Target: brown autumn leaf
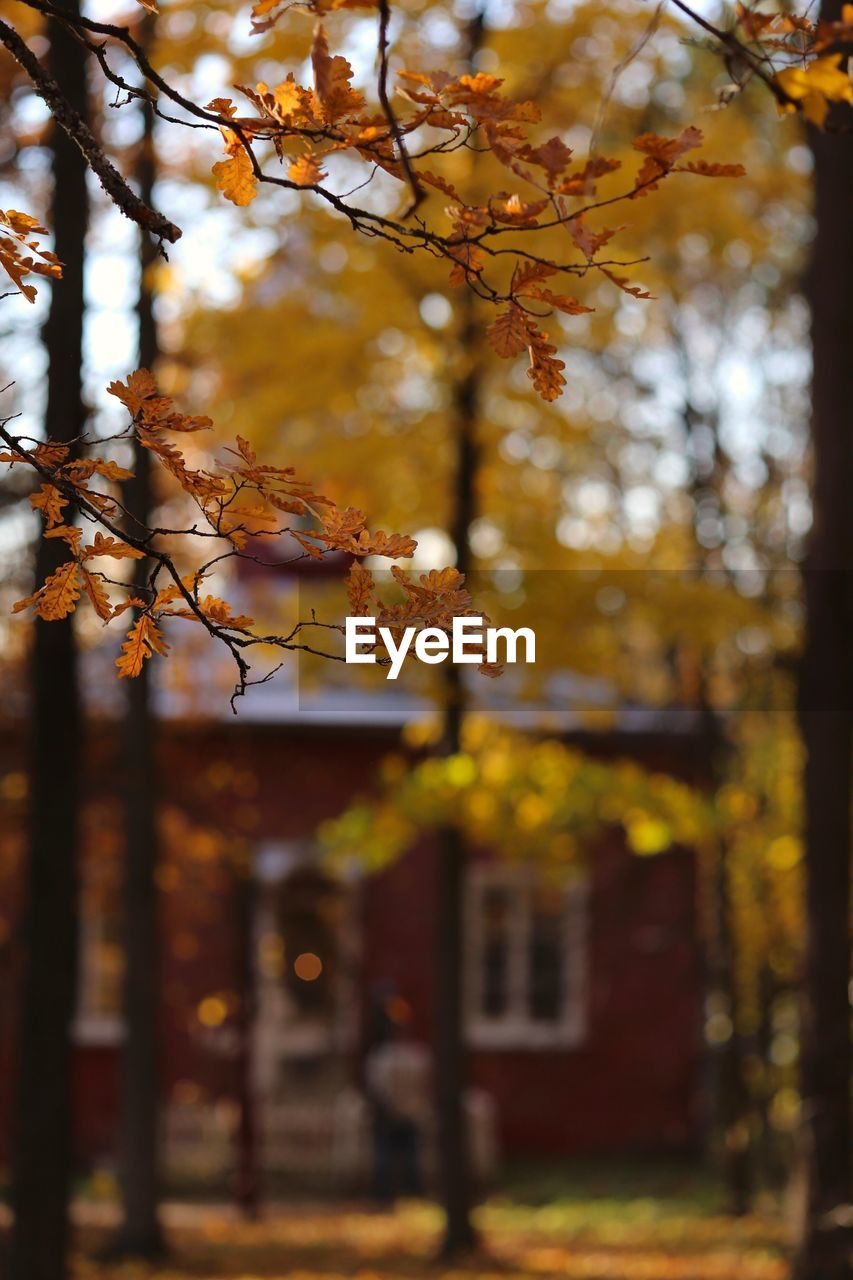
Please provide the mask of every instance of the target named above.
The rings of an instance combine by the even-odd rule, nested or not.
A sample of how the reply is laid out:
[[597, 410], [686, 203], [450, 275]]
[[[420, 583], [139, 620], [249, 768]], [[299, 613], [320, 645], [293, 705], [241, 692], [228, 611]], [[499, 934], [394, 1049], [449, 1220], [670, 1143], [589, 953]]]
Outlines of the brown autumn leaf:
[[528, 326], [531, 321], [521, 307], [514, 303], [510, 303], [506, 310], [500, 313], [487, 330], [489, 341], [496, 354], [503, 358], [510, 358], [517, 355], [529, 346]]
[[53, 574], [49, 575], [40, 589], [32, 595], [16, 602], [12, 607], [12, 612], [17, 613], [35, 604], [36, 612], [44, 621], [61, 620], [73, 612], [79, 598], [78, 565], [77, 561], [73, 559], [63, 563]]
[[129, 632], [126, 640], [121, 647], [121, 653], [115, 664], [118, 669], [119, 677], [135, 677], [139, 675], [145, 661], [155, 653], [165, 657], [168, 647], [162, 633], [153, 619], [147, 614], [141, 614], [134, 623]]
[[93, 543], [86, 545], [83, 550], [83, 558], [86, 559], [97, 556], [107, 556], [117, 559], [142, 559], [145, 553], [111, 536], [104, 536], [100, 531], [96, 531]]
[[556, 356], [557, 348], [550, 343], [548, 334], [534, 327], [529, 332], [530, 367], [526, 372], [542, 399], [551, 402], [561, 395], [566, 379], [561, 375], [566, 363]]
[[96, 613], [102, 620], [107, 621], [113, 617], [113, 608], [108, 594], [100, 576], [92, 573], [81, 565], [82, 580], [84, 589]]
[[357, 561], [350, 566], [347, 584], [347, 592], [351, 615], [356, 616], [369, 616], [373, 595], [373, 577], [367, 569]]
[[48, 529], [61, 524], [63, 520], [63, 510], [69, 501], [53, 484], [43, 483], [38, 492], [30, 495], [29, 500], [33, 509], [41, 511]]
[[298, 157], [291, 163], [288, 169], [288, 178], [301, 187], [308, 187], [315, 186], [327, 176], [322, 169], [316, 156], [310, 152]]
[[125, 406], [130, 415], [135, 418], [143, 409], [148, 401], [159, 396], [157, 385], [153, 376], [147, 369], [141, 368], [129, 374], [126, 383], [116, 380], [108, 385], [107, 392], [120, 400]]

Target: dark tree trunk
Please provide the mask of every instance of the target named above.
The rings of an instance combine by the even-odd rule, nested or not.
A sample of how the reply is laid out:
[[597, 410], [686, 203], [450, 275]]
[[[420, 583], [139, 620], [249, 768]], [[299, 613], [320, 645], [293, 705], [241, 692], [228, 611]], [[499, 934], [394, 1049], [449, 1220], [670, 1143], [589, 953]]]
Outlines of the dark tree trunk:
[[[158, 844], [156, 812], [157, 782], [156, 748], [157, 736], [148, 663], [138, 677], [126, 682], [126, 708], [122, 727], [124, 783], [124, 883], [125, 977], [123, 1006], [125, 1026], [121, 1086], [120, 1174], [123, 1223], [110, 1251], [116, 1255], [152, 1258], [163, 1252], [163, 1242], [158, 1216], [159, 1184], [159, 1001], [158, 910], [155, 874]], [[140, 281], [137, 305], [140, 367], [152, 369], [158, 356], [158, 341], [149, 271], [157, 256], [157, 244], [146, 232], [140, 232]], [[135, 447], [134, 478], [125, 486], [124, 501], [130, 515], [147, 524], [152, 502], [150, 455], [146, 449]], [[150, 205], [156, 169], [153, 138], [154, 112], [150, 104], [143, 104], [144, 124], [136, 173], [142, 199]], [[135, 562], [136, 580], [144, 581], [148, 571], [146, 560]], [[146, 15], [143, 40], [149, 39], [152, 19]]]
[[[71, 617], [57, 622], [35, 621], [32, 661], [29, 840], [24, 931], [26, 965], [23, 979], [17, 1085], [12, 1205], [15, 1216], [11, 1249], [11, 1280], [60, 1280], [65, 1274], [68, 1237], [68, 1196], [73, 1155], [71, 1026], [75, 1007], [77, 963], [77, 860], [79, 820], [79, 773], [82, 727], [73, 626]], [[83, 277], [88, 210], [85, 164], [79, 151], [62, 130], [54, 127], [50, 141], [54, 182], [52, 212], [56, 251], [64, 266], [64, 280], [52, 284], [49, 313], [43, 334], [48, 360], [45, 431], [54, 440], [75, 441], [85, 421], [81, 380], [84, 297]], [[87, 114], [86, 56], [82, 46], [54, 24], [50, 30], [50, 68], [71, 105], [85, 118]], [[38, 583], [68, 557], [62, 541], [39, 539], [36, 563]], [[70, 0], [68, 12], [77, 12], [76, 0]]]
[[239, 1047], [236, 1064], [239, 1115], [234, 1193], [236, 1202], [247, 1220], [255, 1220], [258, 1215], [260, 1198], [252, 1048], [253, 1027], [256, 1013], [254, 942], [253, 927], [255, 908], [255, 887], [250, 859], [236, 870], [235, 903], [237, 914], [237, 967], [239, 986], [239, 1012], [238, 1023]]
[[[805, 816], [808, 939], [804, 979], [802, 1043], [803, 1148], [807, 1190], [807, 1213], [795, 1271], [799, 1280], [839, 1280], [850, 1275], [841, 1227], [832, 1215], [850, 1201], [850, 1139], [849, 928], [851, 836], [850, 805], [853, 723], [853, 343], [853, 246], [849, 235], [853, 210], [853, 134], [812, 131], [811, 143], [815, 164], [815, 239], [809, 284], [812, 313], [813, 376], [812, 411], [814, 521], [805, 568], [806, 633], [800, 680], [800, 722], [806, 751]], [[841, 18], [841, 0], [825, 0], [820, 15], [827, 20]]]
[[[445, 1214], [445, 1232], [440, 1253], [446, 1260], [470, 1251], [476, 1242], [471, 1219], [471, 1185], [464, 1099], [465, 1083], [464, 1015], [463, 1004], [465, 839], [457, 827], [446, 827], [437, 833], [435, 1038], [434, 1049], [437, 1106], [439, 1195]], [[455, 546], [457, 568], [466, 576], [471, 568], [470, 529], [476, 510], [476, 485], [478, 450], [475, 436], [478, 407], [478, 372], [474, 357], [475, 331], [471, 300], [465, 300], [466, 312], [460, 335], [459, 358], [462, 366], [456, 390], [454, 420], [455, 468], [451, 535]], [[465, 708], [465, 691], [458, 668], [449, 662], [444, 669], [444, 721], [441, 752], [451, 756], [460, 750]]]
[[[714, 1147], [718, 1149], [729, 1212], [737, 1217], [749, 1212], [752, 1188], [752, 1168], [750, 1146], [751, 1101], [744, 1070], [745, 1053], [739, 1015], [736, 980], [738, 956], [733, 926], [733, 893], [730, 875], [730, 851], [726, 840], [722, 837], [717, 844], [713, 883], [710, 888], [713, 895], [714, 933], [709, 942], [707, 960], [707, 987], [731, 1022], [727, 1037], [710, 1049], [713, 1104]], [[704, 670], [701, 676], [701, 712], [709, 773], [715, 789], [721, 785], [726, 775], [727, 746], [722, 722], [705, 695], [707, 676]]]

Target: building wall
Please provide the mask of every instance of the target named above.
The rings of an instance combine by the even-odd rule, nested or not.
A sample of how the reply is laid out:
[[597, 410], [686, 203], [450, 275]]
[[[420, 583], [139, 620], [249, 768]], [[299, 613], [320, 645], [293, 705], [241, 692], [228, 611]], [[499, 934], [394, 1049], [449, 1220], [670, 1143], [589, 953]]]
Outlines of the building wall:
[[[673, 1149], [685, 1147], [697, 1138], [696, 1094], [700, 1046], [700, 959], [696, 932], [693, 858], [683, 851], [643, 859], [628, 852], [620, 832], [612, 831], [591, 850], [588, 937], [587, 1029], [580, 1044], [572, 1048], [476, 1051], [470, 1057], [470, 1083], [487, 1091], [496, 1103], [502, 1151], [514, 1155], [545, 1155], [638, 1148]], [[365, 908], [365, 987], [391, 983], [413, 1008], [416, 1035], [428, 1042], [433, 1012], [429, 961], [432, 919], [431, 850], [423, 845], [380, 876], [367, 888]]]
[[[508, 1154], [537, 1154], [638, 1147], [679, 1147], [696, 1137], [695, 1111], [700, 991], [698, 947], [695, 934], [693, 863], [686, 852], [641, 859], [629, 854], [615, 831], [591, 851], [588, 1029], [583, 1042], [571, 1050], [476, 1052], [470, 1058], [471, 1081], [491, 1093], [497, 1103], [502, 1147]], [[240, 958], [246, 935], [238, 891], [240, 856], [263, 841], [307, 839], [321, 819], [341, 810], [353, 795], [368, 790], [377, 762], [396, 744], [394, 732], [299, 731], [253, 725], [164, 730], [161, 761], [168, 854], [159, 871], [163, 919], [162, 990], [163, 1097], [232, 1107], [240, 1089], [236, 1041]], [[428, 1042], [432, 1019], [433, 851], [427, 839], [395, 865], [364, 884], [361, 894], [363, 941], [361, 984], [364, 1051], [370, 995], [389, 982], [413, 1006], [417, 1035]], [[81, 1044], [77, 1053], [78, 1151], [81, 1164], [111, 1161], [116, 1122], [119, 1048], [107, 1042]], [[104, 790], [104, 780], [114, 777], [115, 742], [105, 733], [95, 733], [91, 745], [89, 803], [100, 816], [86, 828], [117, 858], [117, 795]], [[6, 948], [0, 986], [0, 1026], [14, 1027], [14, 948]], [[664, 742], [637, 745], [636, 756], [659, 767], [690, 764], [683, 749]], [[11, 1104], [11, 1035], [0, 1053], [0, 1108], [7, 1118]], [[197, 1014], [208, 997], [223, 1000], [227, 1013], [219, 1025], [205, 1027]], [[0, 1121], [0, 1143], [7, 1139], [10, 1125]], [[7, 881], [3, 887], [9, 903], [15, 895]], [[228, 856], [223, 859], [222, 832], [228, 840]], [[358, 1053], [351, 1068], [358, 1080]]]

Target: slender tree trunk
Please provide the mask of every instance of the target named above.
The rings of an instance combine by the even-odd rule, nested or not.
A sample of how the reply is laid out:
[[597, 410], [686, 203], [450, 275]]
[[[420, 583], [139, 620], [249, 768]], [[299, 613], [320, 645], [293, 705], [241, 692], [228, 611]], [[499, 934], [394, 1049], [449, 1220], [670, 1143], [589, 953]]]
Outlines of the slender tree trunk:
[[[12, 1202], [15, 1217], [11, 1250], [11, 1280], [60, 1280], [66, 1273], [69, 1187], [73, 1156], [71, 1027], [75, 1006], [77, 963], [77, 866], [82, 722], [72, 618], [57, 622], [35, 621], [32, 661], [29, 840], [24, 931], [26, 954], [20, 1025]], [[88, 210], [85, 163], [64, 132], [54, 126], [50, 141], [54, 182], [52, 212], [56, 251], [64, 266], [64, 278], [51, 286], [50, 308], [43, 334], [48, 360], [45, 431], [54, 440], [75, 441], [85, 424], [81, 377], [84, 304], [84, 263]], [[50, 69], [68, 100], [83, 117], [87, 117], [86, 56], [82, 47], [54, 23], [50, 30]], [[36, 561], [37, 580], [41, 583], [68, 555], [62, 541], [39, 539]], [[76, 0], [69, 0], [67, 11], [77, 12]]]
[[259, 1208], [259, 1178], [252, 1050], [254, 1021], [256, 1014], [254, 938], [255, 889], [251, 859], [247, 859], [236, 871], [235, 904], [237, 912], [237, 967], [239, 987], [239, 1016], [238, 1023], [239, 1047], [236, 1066], [239, 1112], [236, 1170], [234, 1189], [235, 1200], [245, 1217], [250, 1220], [257, 1219]]
[[[445, 1232], [440, 1253], [446, 1260], [471, 1250], [476, 1241], [471, 1219], [471, 1189], [464, 1095], [465, 1083], [464, 1012], [463, 1008], [465, 841], [457, 827], [445, 827], [437, 834], [436, 915], [435, 1065], [438, 1127], [439, 1195], [445, 1214]], [[466, 300], [460, 339], [461, 372], [456, 391], [453, 429], [456, 450], [451, 534], [456, 550], [456, 567], [467, 576], [471, 566], [470, 529], [475, 515], [478, 456], [476, 437], [479, 379], [474, 356], [475, 331], [471, 300]], [[445, 703], [441, 753], [451, 756], [460, 750], [465, 708], [465, 691], [458, 668], [449, 662], [445, 668]]]
[[[816, 231], [809, 284], [812, 313], [813, 376], [812, 411], [814, 521], [805, 568], [806, 636], [800, 678], [800, 721], [806, 752], [805, 819], [808, 938], [803, 990], [802, 1065], [803, 1124], [801, 1133], [807, 1186], [807, 1213], [796, 1266], [797, 1280], [840, 1280], [850, 1274], [841, 1228], [832, 1215], [850, 1201], [850, 1084], [849, 931], [851, 827], [850, 806], [853, 724], [853, 529], [853, 245], [849, 234], [853, 209], [853, 134], [812, 131], [811, 144], [814, 157]], [[841, 19], [841, 0], [825, 0], [820, 14], [825, 20]]]
[[[733, 897], [729, 865], [730, 851], [726, 839], [720, 839], [717, 846], [713, 889], [715, 934], [710, 941], [708, 960], [708, 985], [729, 1018], [730, 1028], [727, 1038], [711, 1048], [715, 1145], [719, 1144], [720, 1159], [729, 1212], [740, 1217], [749, 1211], [752, 1188], [750, 1137], [751, 1102], [744, 1071], [745, 1052], [739, 1022], [737, 975], [738, 954], [733, 925]], [[715, 790], [720, 786], [726, 775], [726, 746], [723, 724], [706, 697], [706, 675], [702, 673], [701, 710], [709, 771]]]
[[[157, 780], [157, 736], [148, 663], [137, 678], [126, 682], [127, 702], [122, 726], [124, 781], [124, 871], [125, 973], [124, 996], [125, 1041], [123, 1048], [121, 1089], [120, 1176], [123, 1223], [110, 1252], [124, 1256], [155, 1257], [164, 1251], [158, 1215], [159, 1185], [159, 971], [158, 910], [155, 874], [158, 844], [156, 814]], [[145, 232], [140, 232], [140, 281], [137, 307], [140, 367], [153, 368], [158, 355], [158, 341], [149, 271], [157, 256], [156, 242]], [[146, 524], [152, 503], [150, 456], [146, 449], [135, 448], [134, 477], [125, 487], [124, 501], [130, 514]], [[137, 173], [141, 198], [150, 204], [156, 169], [153, 108], [146, 102]], [[138, 578], [144, 582], [147, 572], [145, 560], [134, 562]], [[151, 17], [146, 15], [142, 40], [150, 39]]]

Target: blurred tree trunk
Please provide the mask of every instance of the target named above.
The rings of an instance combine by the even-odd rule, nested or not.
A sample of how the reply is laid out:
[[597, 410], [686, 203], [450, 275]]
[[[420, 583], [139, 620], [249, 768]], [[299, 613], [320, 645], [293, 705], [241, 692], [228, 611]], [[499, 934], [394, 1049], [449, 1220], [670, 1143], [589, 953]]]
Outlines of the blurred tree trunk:
[[[464, 837], [457, 826], [441, 828], [437, 835], [435, 1044], [434, 1048], [437, 1107], [440, 1199], [445, 1212], [445, 1232], [441, 1249], [442, 1258], [452, 1258], [472, 1249], [476, 1240], [470, 1217], [471, 1193], [467, 1126], [464, 1101], [465, 1068], [463, 989], [464, 967], [464, 899], [466, 852]], [[478, 449], [475, 437], [478, 411], [479, 373], [474, 354], [476, 340], [472, 300], [466, 296], [459, 343], [462, 367], [456, 388], [452, 428], [455, 447], [453, 507], [451, 535], [456, 551], [456, 567], [466, 576], [471, 570], [470, 528], [475, 515]], [[460, 752], [466, 697], [459, 667], [449, 661], [444, 667], [444, 719], [440, 751], [447, 756]]]
[[[712, 918], [706, 951], [705, 972], [706, 994], [713, 1000], [714, 1012], [728, 1020], [727, 1032], [711, 1042], [706, 1040], [711, 1099], [710, 1116], [712, 1154], [721, 1169], [727, 1200], [727, 1211], [739, 1217], [749, 1211], [752, 1186], [750, 1139], [751, 1100], [745, 1077], [743, 1039], [739, 1029], [739, 1015], [736, 976], [738, 957], [733, 928], [733, 906], [728, 843], [724, 837], [716, 842], [714, 867], [707, 886]], [[721, 785], [726, 775], [726, 745], [722, 721], [706, 697], [707, 672], [699, 670], [699, 702], [707, 764], [714, 790]]]
[[237, 964], [239, 1005], [238, 1024], [239, 1045], [236, 1066], [239, 1113], [236, 1170], [234, 1189], [235, 1200], [246, 1218], [252, 1221], [258, 1217], [260, 1188], [257, 1152], [257, 1131], [255, 1109], [253, 1055], [253, 1031], [256, 1012], [254, 926], [255, 910], [255, 888], [251, 856], [249, 852], [236, 870], [235, 901], [237, 916]]
[[[850, 801], [853, 725], [853, 416], [853, 245], [849, 234], [853, 204], [853, 136], [848, 132], [810, 132], [815, 166], [815, 237], [809, 282], [813, 355], [812, 421], [814, 518], [805, 567], [806, 636], [800, 676], [800, 721], [806, 753], [805, 786], [805, 825], [808, 937], [803, 989], [802, 1064], [802, 1147], [805, 1164], [807, 1208], [796, 1268], [797, 1280], [840, 1280], [850, 1274], [839, 1223], [834, 1230], [832, 1215], [850, 1202], [850, 1083], [849, 934], [851, 826]], [[825, 20], [840, 20], [843, 0], [824, 0], [820, 16]]]
[[[156, 802], [158, 793], [156, 723], [148, 664], [144, 664], [139, 677], [126, 682], [126, 706], [122, 725], [124, 782], [124, 915], [125, 959], [124, 1007], [125, 1039], [123, 1048], [121, 1087], [120, 1180], [123, 1222], [110, 1252], [121, 1256], [156, 1257], [164, 1248], [158, 1216], [159, 1184], [159, 943], [156, 868], [158, 845]], [[157, 257], [157, 243], [145, 232], [140, 232], [138, 319], [139, 367], [153, 369], [158, 356], [158, 337], [153, 308], [151, 269]], [[130, 516], [147, 525], [152, 504], [150, 453], [135, 445], [133, 464], [134, 478], [125, 485], [124, 501]], [[156, 174], [153, 106], [143, 101], [143, 135], [140, 141], [136, 175], [141, 198], [150, 206]], [[144, 582], [151, 568], [143, 560], [134, 562], [134, 581]], [[139, 38], [143, 44], [150, 43], [153, 21], [145, 14]]]
[[[727, 840], [721, 838], [717, 845], [713, 882], [709, 886], [713, 916], [714, 935], [709, 940], [706, 968], [706, 990], [729, 1020], [731, 1029], [725, 1039], [707, 1046], [711, 1096], [711, 1144], [716, 1162], [721, 1166], [729, 1211], [737, 1217], [749, 1212], [753, 1183], [750, 1143], [752, 1104], [745, 1071], [745, 1050], [738, 1017], [737, 974], [739, 959], [733, 927], [733, 893], [729, 871], [730, 851]], [[719, 401], [703, 409], [692, 394], [691, 357], [677, 310], [672, 316], [672, 332], [684, 383], [682, 422], [686, 451], [692, 462], [688, 492], [693, 505], [693, 531], [692, 568], [698, 574], [722, 568], [700, 541], [696, 526], [702, 503], [712, 496], [721, 514], [724, 509], [724, 492], [730, 461], [722, 445]], [[689, 664], [695, 684], [710, 781], [716, 792], [726, 779], [728, 749], [723, 722], [708, 697], [709, 676], [706, 657], [700, 654], [697, 661]], [[713, 457], [700, 471], [697, 462], [696, 436], [701, 429], [712, 433]]]
[[[447, 1261], [474, 1249], [477, 1237], [471, 1220], [472, 1187], [465, 1096], [464, 967], [465, 963], [464, 908], [467, 851], [463, 834], [457, 826], [449, 826], [437, 832], [434, 1051], [437, 1108], [439, 1197], [446, 1217], [440, 1255]], [[470, 530], [478, 510], [476, 490], [479, 456], [476, 434], [479, 410], [480, 372], [477, 357], [477, 327], [472, 294], [467, 289], [459, 305], [461, 317], [457, 355], [460, 366], [455, 388], [452, 425], [454, 452], [450, 535], [456, 552], [456, 568], [467, 577], [471, 569]], [[466, 705], [466, 693], [459, 668], [451, 661], [444, 664], [444, 699], [441, 753], [447, 757], [460, 752]], [[466, 60], [471, 73], [484, 36], [486, 16], [481, 6], [468, 24]]]
[[[82, 722], [72, 617], [54, 623], [35, 619], [31, 670], [30, 777], [28, 853], [24, 930], [26, 964], [22, 987], [11, 1202], [15, 1217], [11, 1246], [11, 1280], [60, 1280], [65, 1274], [68, 1233], [68, 1199], [73, 1156], [72, 1060], [71, 1028], [75, 1009], [77, 966], [77, 870]], [[62, 281], [51, 284], [49, 313], [42, 333], [48, 360], [45, 432], [53, 440], [76, 442], [85, 423], [81, 373], [84, 308], [84, 269], [88, 208], [85, 165], [81, 153], [62, 130], [54, 126], [50, 138], [53, 178], [51, 222], [55, 232], [55, 250], [65, 267]], [[82, 46], [55, 23], [50, 29], [49, 68], [69, 102], [83, 118], [87, 117], [86, 54]], [[36, 560], [37, 583], [56, 570], [68, 553], [62, 541], [39, 539]], [[76, 0], [64, 5], [69, 14], [78, 12]]]

